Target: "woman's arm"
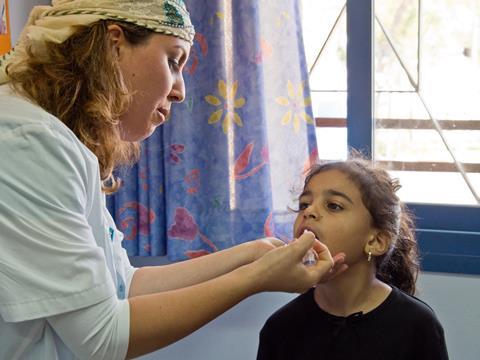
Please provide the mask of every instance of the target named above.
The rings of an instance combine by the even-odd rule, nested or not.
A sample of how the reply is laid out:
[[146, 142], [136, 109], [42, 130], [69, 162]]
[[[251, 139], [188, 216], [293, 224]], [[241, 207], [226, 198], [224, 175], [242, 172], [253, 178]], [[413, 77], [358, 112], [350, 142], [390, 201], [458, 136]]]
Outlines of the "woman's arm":
[[259, 258], [267, 252], [279, 246], [285, 245], [283, 241], [273, 238], [266, 238], [245, 243], [217, 252], [197, 258], [167, 265], [142, 267], [136, 271], [133, 277], [129, 292], [129, 297], [132, 297], [182, 288], [204, 282], [229, 272], [241, 266], [249, 263]]
[[[133, 297], [129, 299], [130, 307], [130, 332], [128, 352], [128, 357], [136, 357], [168, 345], [188, 335], [224, 312], [248, 296], [263, 291], [304, 292], [318, 282], [333, 266], [333, 261], [328, 249], [317, 241], [312, 233], [306, 233], [298, 239], [286, 246], [279, 247], [269, 252], [257, 260], [211, 280], [195, 285], [176, 290]], [[313, 246], [319, 255], [316, 265], [306, 266], [302, 263], [302, 259], [308, 249]]]

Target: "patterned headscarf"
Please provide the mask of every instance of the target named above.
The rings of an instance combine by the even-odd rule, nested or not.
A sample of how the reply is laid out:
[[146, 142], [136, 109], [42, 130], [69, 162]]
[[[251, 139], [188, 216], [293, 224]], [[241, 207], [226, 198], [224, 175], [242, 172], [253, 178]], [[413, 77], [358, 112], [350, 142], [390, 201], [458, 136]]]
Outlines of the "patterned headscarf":
[[45, 42], [62, 43], [74, 33], [77, 26], [82, 25], [86, 26], [100, 20], [117, 20], [131, 23], [151, 30], [155, 32], [175, 36], [185, 40], [192, 44], [195, 32], [183, 0], [145, 0], [141, 1], [131, 0], [52, 0], [52, 6], [37, 6], [33, 8], [26, 25], [14, 49], [0, 58], [0, 85], [9, 81], [5, 73], [5, 67], [9, 62], [26, 55], [25, 49], [29, 46], [35, 56], [45, 56]]

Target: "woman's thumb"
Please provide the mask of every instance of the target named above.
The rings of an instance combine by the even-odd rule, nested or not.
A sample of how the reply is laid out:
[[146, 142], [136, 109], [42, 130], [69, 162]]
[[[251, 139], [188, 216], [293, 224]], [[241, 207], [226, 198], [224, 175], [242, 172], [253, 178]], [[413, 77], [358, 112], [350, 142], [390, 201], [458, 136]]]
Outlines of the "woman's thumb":
[[314, 244], [315, 240], [315, 236], [313, 232], [306, 230], [300, 237], [292, 242], [291, 245], [298, 249], [299, 256], [303, 257], [309, 249], [311, 249]]

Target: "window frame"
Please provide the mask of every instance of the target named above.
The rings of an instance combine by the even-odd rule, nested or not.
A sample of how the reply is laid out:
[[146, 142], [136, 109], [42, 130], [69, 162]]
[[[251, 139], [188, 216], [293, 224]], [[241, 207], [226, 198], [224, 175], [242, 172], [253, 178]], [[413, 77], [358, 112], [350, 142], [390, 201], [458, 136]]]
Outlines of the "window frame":
[[[480, 206], [465, 206], [406, 203], [416, 217], [417, 234], [421, 255], [421, 266], [423, 271], [469, 274], [480, 274]], [[375, 114], [374, 63], [374, 0], [347, 0], [346, 17], [347, 23], [347, 143], [349, 147], [358, 149], [371, 157], [374, 147]]]

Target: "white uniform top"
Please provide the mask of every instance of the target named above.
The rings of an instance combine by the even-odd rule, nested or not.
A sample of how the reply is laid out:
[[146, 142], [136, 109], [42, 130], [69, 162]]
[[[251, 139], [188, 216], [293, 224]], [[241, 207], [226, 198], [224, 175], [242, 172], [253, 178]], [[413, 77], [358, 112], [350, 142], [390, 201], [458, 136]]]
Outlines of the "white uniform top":
[[2, 85], [0, 92], [0, 359], [27, 359], [124, 358], [127, 352], [129, 332], [129, 307], [126, 298], [134, 271], [121, 244], [123, 236], [117, 229], [105, 205], [105, 197], [101, 190], [98, 160], [61, 121], [39, 107], [12, 93], [8, 85]]

